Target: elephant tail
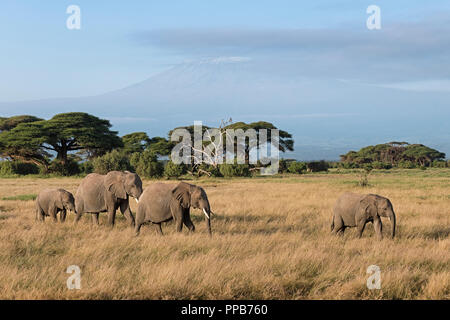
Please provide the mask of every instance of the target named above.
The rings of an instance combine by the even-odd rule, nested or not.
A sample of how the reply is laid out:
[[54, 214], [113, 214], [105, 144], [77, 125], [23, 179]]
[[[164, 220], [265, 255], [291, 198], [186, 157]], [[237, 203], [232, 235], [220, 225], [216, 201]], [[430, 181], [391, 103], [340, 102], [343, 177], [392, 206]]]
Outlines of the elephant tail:
[[334, 229], [334, 214], [333, 217], [331, 225], [331, 231], [335, 230]]

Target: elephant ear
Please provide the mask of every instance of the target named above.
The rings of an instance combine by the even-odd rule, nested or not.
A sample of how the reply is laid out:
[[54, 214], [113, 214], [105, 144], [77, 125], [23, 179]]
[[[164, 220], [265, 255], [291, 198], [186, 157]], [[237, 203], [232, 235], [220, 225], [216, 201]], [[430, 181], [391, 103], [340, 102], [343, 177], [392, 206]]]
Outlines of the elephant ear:
[[55, 206], [58, 208], [62, 209], [63, 207], [63, 199], [64, 195], [63, 190], [59, 189], [57, 189], [57, 194], [55, 196]]
[[112, 193], [113, 193], [116, 198], [124, 199], [128, 198], [125, 190], [124, 182], [124, 178], [122, 173], [117, 171], [112, 171], [107, 174], [105, 178], [105, 186], [108, 191]]
[[190, 185], [186, 183], [182, 182], [180, 182], [175, 189], [172, 190], [173, 197], [178, 201], [179, 201], [182, 207], [188, 209], [186, 208], [190, 208], [191, 196], [190, 189]]
[[376, 201], [376, 197], [373, 195], [369, 195], [371, 194], [364, 196], [362, 200], [360, 202], [360, 206], [361, 210], [369, 216], [375, 216], [377, 213]]

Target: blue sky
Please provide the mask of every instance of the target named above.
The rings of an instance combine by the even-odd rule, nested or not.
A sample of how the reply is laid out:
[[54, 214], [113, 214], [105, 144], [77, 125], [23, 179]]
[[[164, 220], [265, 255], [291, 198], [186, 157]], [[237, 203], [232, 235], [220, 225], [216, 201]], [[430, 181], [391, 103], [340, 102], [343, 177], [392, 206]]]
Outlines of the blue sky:
[[[392, 29], [391, 35], [407, 29], [397, 27], [405, 24], [431, 35], [450, 29], [450, 1], [354, 1], [205, 1], [63, 1], [59, 0], [37, 1], [2, 0], [0, 7], [0, 36], [2, 43], [0, 54], [0, 101], [10, 101], [59, 97], [70, 97], [94, 95], [120, 88], [143, 80], [180, 62], [218, 56], [246, 56], [271, 62], [272, 68], [282, 70], [285, 66], [274, 61], [291, 61], [296, 65], [298, 57], [305, 53], [296, 51], [298, 45], [311, 38], [319, 40], [308, 43], [314, 53], [326, 52], [319, 58], [331, 64], [338, 56], [325, 54], [334, 50], [328, 46], [336, 38], [336, 50], [340, 50], [340, 41], [345, 41], [348, 47], [363, 41], [365, 36], [378, 38], [377, 42], [383, 44], [384, 33]], [[384, 77], [384, 71], [372, 75], [383, 86], [406, 86], [402, 83], [410, 79], [414, 88], [443, 87], [445, 91], [450, 86], [445, 82], [449, 74], [438, 65], [428, 65], [427, 52], [417, 52], [417, 48], [423, 45], [406, 40], [402, 57], [416, 65], [416, 70], [410, 70], [405, 66], [405, 78]], [[367, 15], [365, 11], [369, 4], [380, 5], [382, 17], [382, 30], [369, 34], [365, 27]], [[66, 7], [72, 4], [80, 5], [82, 20], [82, 30], [67, 30], [66, 25]], [[327, 67], [322, 76], [351, 78], [366, 81], [363, 76], [347, 67], [345, 72]], [[384, 56], [384, 66], [397, 61], [391, 52]], [[436, 38], [434, 44], [438, 49], [448, 38]], [[372, 58], [360, 59], [361, 65], [370, 63]], [[428, 39], [419, 33], [422, 42]], [[422, 70], [417, 70], [417, 65], [422, 63]], [[280, 41], [266, 41], [271, 38]], [[414, 39], [414, 31], [409, 37]]]

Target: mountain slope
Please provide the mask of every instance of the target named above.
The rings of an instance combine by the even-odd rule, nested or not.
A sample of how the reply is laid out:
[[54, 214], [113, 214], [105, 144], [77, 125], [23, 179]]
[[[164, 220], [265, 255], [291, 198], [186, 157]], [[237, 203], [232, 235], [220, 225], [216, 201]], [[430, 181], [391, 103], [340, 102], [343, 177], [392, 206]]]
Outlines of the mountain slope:
[[[335, 79], [307, 78], [294, 74], [278, 73], [261, 67], [261, 63], [248, 59], [213, 59], [181, 64], [139, 83], [122, 89], [91, 97], [53, 99], [7, 103], [0, 103], [1, 115], [27, 114], [48, 117], [56, 113], [72, 111], [84, 111], [110, 119], [116, 129], [122, 134], [140, 130], [149, 131], [150, 135], [164, 135], [175, 126], [192, 124], [193, 120], [201, 120], [210, 125], [217, 125], [221, 120], [231, 117], [237, 121], [250, 121], [267, 120], [294, 134], [297, 152], [292, 156], [302, 158], [301, 147], [310, 150], [329, 150], [325, 152], [316, 151], [319, 158], [336, 158], [342, 149], [396, 140], [424, 143], [436, 147], [450, 155], [450, 136], [446, 124], [450, 114], [450, 94], [442, 92], [417, 92], [386, 88]], [[308, 152], [308, 158], [314, 158], [314, 153]]]

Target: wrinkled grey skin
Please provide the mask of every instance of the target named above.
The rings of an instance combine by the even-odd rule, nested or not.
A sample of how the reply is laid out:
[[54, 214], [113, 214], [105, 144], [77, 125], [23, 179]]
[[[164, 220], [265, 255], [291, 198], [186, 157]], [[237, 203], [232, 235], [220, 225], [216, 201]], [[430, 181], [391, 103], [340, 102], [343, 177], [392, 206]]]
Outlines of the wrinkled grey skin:
[[365, 195], [352, 193], [345, 193], [338, 198], [338, 199], [333, 210], [333, 220], [331, 226], [332, 232], [342, 235], [347, 227], [357, 227], [359, 236], [361, 237], [367, 222], [373, 222], [375, 231], [379, 239], [382, 239], [382, 223], [380, 217], [389, 217], [391, 224], [391, 237], [394, 238], [396, 225], [396, 217], [390, 200], [384, 197], [374, 194], [369, 194]]
[[149, 186], [145, 189], [139, 202], [136, 217], [136, 222], [135, 231], [138, 236], [142, 224], [149, 222], [157, 225], [158, 232], [162, 235], [161, 223], [174, 219], [177, 231], [181, 233], [183, 224], [192, 232], [196, 229], [190, 218], [190, 207], [201, 209], [205, 215], [205, 219], [208, 232], [211, 236], [210, 218], [211, 214], [210, 205], [206, 193], [203, 188], [183, 182], [177, 184], [170, 184], [156, 183]]
[[115, 222], [115, 214], [118, 207], [132, 226], [134, 226], [135, 222], [129, 206], [129, 196], [139, 199], [142, 193], [142, 182], [140, 178], [137, 174], [129, 172], [111, 171], [106, 175], [102, 175], [94, 173], [87, 175], [82, 181], [77, 190], [75, 197], [76, 199], [75, 204], [77, 216], [75, 222], [79, 221], [83, 213], [92, 213], [93, 224], [99, 224], [98, 220], [99, 212], [108, 212], [108, 225], [113, 226]]
[[72, 193], [62, 189], [45, 189], [40, 192], [36, 199], [36, 220], [40, 221], [44, 221], [46, 216], [51, 216], [54, 222], [57, 222], [57, 213], [60, 213], [60, 222], [64, 222], [66, 218], [67, 210], [74, 211], [75, 213], [75, 201]]

